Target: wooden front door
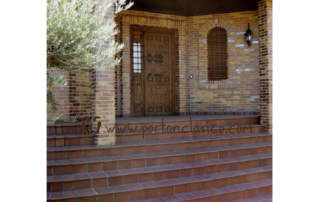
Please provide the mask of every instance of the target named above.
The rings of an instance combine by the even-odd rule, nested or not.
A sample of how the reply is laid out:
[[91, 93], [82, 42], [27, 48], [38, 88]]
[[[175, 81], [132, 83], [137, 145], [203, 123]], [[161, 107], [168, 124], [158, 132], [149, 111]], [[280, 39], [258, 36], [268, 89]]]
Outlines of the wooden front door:
[[175, 56], [176, 52], [175, 47], [175, 39], [173, 31], [165, 29], [136, 28], [132, 30], [132, 86], [132, 114], [135, 116], [169, 115], [174, 114], [175, 96], [174, 86], [175, 74]]

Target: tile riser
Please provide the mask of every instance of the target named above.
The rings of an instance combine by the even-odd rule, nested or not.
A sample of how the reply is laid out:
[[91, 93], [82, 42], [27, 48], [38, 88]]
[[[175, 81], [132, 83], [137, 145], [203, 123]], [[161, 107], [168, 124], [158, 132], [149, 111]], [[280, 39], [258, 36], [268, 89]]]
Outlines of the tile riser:
[[[84, 134], [83, 131], [83, 129], [81, 123], [77, 122], [79, 123], [67, 124], [57, 124], [53, 126], [47, 126], [47, 134], [48, 136], [55, 135], [72, 134]], [[90, 125], [87, 124], [86, 127], [89, 128], [90, 128]]]
[[[192, 182], [170, 185], [164, 185], [160, 187], [152, 188], [145, 188], [140, 190], [132, 191], [128, 191], [112, 193], [104, 195], [92, 196], [88, 196], [86, 199], [90, 201], [92, 200], [103, 201], [109, 201], [118, 202], [123, 201], [149, 199], [154, 198], [162, 196], [169, 196], [175, 194], [180, 194], [189, 192], [193, 192], [202, 190], [206, 190], [214, 188], [220, 188], [226, 186], [235, 185], [235, 184], [251, 182], [261, 180], [269, 179], [273, 176], [271, 171], [267, 171], [265, 172], [261, 172], [257, 173], [240, 175], [231, 177], [227, 177], [219, 179], [209, 180], [202, 182]], [[243, 197], [253, 196], [257, 195], [258, 191], [254, 189], [250, 189], [248, 193], [243, 194]], [[214, 197], [225, 197], [225, 193], [220, 195]], [[81, 200], [85, 200], [85, 198], [78, 198]], [[64, 199], [67, 201], [71, 201], [71, 199]], [[242, 198], [241, 196], [236, 197]]]
[[247, 198], [254, 197], [260, 195], [271, 194], [272, 192], [272, 186], [263, 186], [265, 187], [261, 187], [247, 190], [241, 191], [237, 191], [229, 193], [218, 195], [211, 197], [199, 197], [198, 199], [194, 200], [184, 200], [184, 202], [214, 202], [212, 201], [221, 202], [219, 201], [228, 202], [234, 202], [234, 200], [244, 199]]
[[[241, 191], [235, 191], [230, 193], [224, 194], [216, 195], [212, 197], [201, 197], [201, 195], [198, 199], [194, 200], [182, 200], [185, 202], [210, 202], [214, 201], [218, 202], [222, 201], [227, 202], [233, 202], [233, 200], [236, 200], [243, 199], [260, 195], [271, 194], [272, 192], [272, 186], [262, 186], [264, 187], [260, 187]], [[99, 196], [95, 197], [79, 198], [75, 199], [57, 200], [50, 200], [49, 202], [53, 201], [56, 202], [80, 202], [84, 200], [88, 202], [107, 202], [105, 201], [112, 202], [119, 202], [117, 201], [113, 200], [113, 196]], [[129, 202], [146, 202], [147, 201], [136, 200], [132, 201]], [[124, 202], [128, 202], [130, 201], [122, 201]]]
[[83, 188], [113, 186], [128, 184], [133, 183], [138, 183], [161, 180], [170, 179], [178, 177], [187, 177], [200, 175], [207, 174], [217, 173], [227, 171], [231, 171], [250, 168], [254, 168], [262, 166], [267, 166], [272, 164], [271, 158], [266, 158], [264, 159], [245, 161], [240, 163], [236, 162], [217, 165], [205, 166], [198, 167], [166, 171], [161, 171], [154, 173], [147, 173], [127, 175], [111, 177], [104, 177], [91, 179], [81, 180], [76, 180], [65, 182], [54, 182], [48, 183], [48, 191], [53, 192], [68, 191]]
[[56, 138], [47, 138], [47, 146], [54, 147], [74, 146], [81, 146], [90, 145], [94, 145], [94, 138], [93, 136], [89, 136], [83, 137], [80, 136], [76, 137], [68, 137], [60, 138], [62, 137]]
[[147, 133], [143, 134], [139, 133], [135, 134], [117, 134], [116, 137], [116, 142], [119, 143], [140, 142], [147, 141], [160, 140], [175, 139], [182, 138], [203, 137], [208, 137], [216, 135], [224, 135], [239, 134], [260, 133], [265, 132], [265, 128], [263, 126], [257, 125], [255, 126], [247, 126], [231, 128], [221, 128], [213, 129], [209, 131], [206, 130], [202, 131], [183, 132], [163, 133]]
[[136, 126], [137, 128], [138, 129], [142, 129], [144, 126], [145, 128], [156, 127], [161, 128], [162, 126], [166, 128], [168, 126], [173, 127], [177, 126], [181, 127], [186, 126], [208, 126], [212, 127], [223, 126], [234, 126], [254, 124], [259, 124], [259, 118], [255, 117], [251, 117], [251, 118], [228, 119], [217, 119], [199, 120], [191, 119], [193, 120], [175, 121], [153, 122], [145, 123], [147, 122], [141, 123], [129, 123], [131, 122], [125, 123], [118, 123], [116, 124], [116, 128], [120, 128], [120, 131], [129, 127], [133, 130]]
[[166, 144], [154, 145], [146, 145], [126, 147], [118, 148], [105, 148], [81, 150], [63, 151], [51, 151], [47, 152], [47, 159], [50, 160], [76, 159], [78, 158], [95, 157], [115, 155], [134, 154], [144, 153], [148, 153], [160, 151], [176, 151], [186, 149], [193, 149], [206, 148], [212, 146], [222, 146], [231, 145], [244, 144], [264, 142], [271, 142], [273, 138], [269, 135], [266, 136], [257, 136], [238, 138], [234, 138], [231, 140], [225, 140], [227, 139], [222, 140], [218, 139], [214, 140], [200, 141], [186, 142], [170, 144], [170, 143]]
[[191, 154], [176, 155], [159, 157], [155, 158], [142, 158], [126, 160], [119, 160], [104, 162], [97, 162], [81, 164], [70, 165], [60, 166], [48, 166], [48, 176], [53, 175], [58, 175], [76, 173], [81, 173], [108, 170], [125, 169], [141, 167], [145, 167], [163, 165], [175, 163], [187, 163], [199, 161], [203, 161], [213, 159], [232, 157], [247, 155], [266, 153], [272, 151], [272, 146], [265, 146], [267, 147], [262, 147], [246, 149], [247, 148], [230, 151], [220, 151], [206, 152], [194, 154], [190, 153]]
[[[143, 133], [129, 134], [116, 134], [116, 144], [123, 143], [127, 143], [148, 141], [159, 140], [164, 140], [181, 138], [204, 137], [219, 135], [242, 134], [265, 132], [264, 126], [256, 125], [254, 126], [243, 126], [231, 128], [220, 128], [208, 130], [202, 130], [204, 131], [199, 130], [179, 132], [163, 133], [149, 133], [141, 134]], [[48, 136], [47, 141], [47, 146], [54, 147], [72, 146], [89, 145], [94, 145], [94, 136], [92, 135], [88, 136], [79, 134], [75, 137], [69, 137], [63, 134], [55, 136]]]
[[[145, 127], [154, 127], [158, 125], [166, 127], [169, 126], [177, 126], [181, 127], [186, 126], [201, 126], [208, 125], [212, 127], [219, 126], [227, 126], [242, 125], [255, 124], [259, 124], [259, 117], [244, 117], [246, 118], [226, 119], [215, 119], [199, 120], [195, 120], [189, 121], [191, 120], [178, 121], [168, 120], [163, 122], [135, 123], [117, 123], [114, 128], [124, 128], [129, 126], [134, 128], [136, 127], [140, 128]], [[53, 135], [74, 134], [80, 134], [78, 135], [84, 134], [83, 127], [81, 121], [76, 123], [67, 124], [59, 124], [47, 126], [47, 135], [49, 136]], [[89, 128], [92, 126], [88, 123], [85, 127]]]
[[[151, 119], [135, 123], [138, 119], [119, 119], [115, 127], [131, 127], [144, 128], [150, 131], [150, 127], [160, 126], [167, 127], [185, 127], [185, 131], [167, 132], [138, 132], [132, 133], [117, 131], [116, 136], [116, 146], [94, 146], [94, 134], [84, 134], [80, 123], [67, 124], [63, 123], [47, 127], [47, 144], [48, 148], [47, 155], [47, 171], [48, 179], [47, 183], [48, 201], [63, 202], [142, 202], [171, 201], [206, 202], [219, 201], [228, 202], [272, 193], [272, 136], [266, 132], [265, 128], [261, 125], [259, 116], [227, 117], [223, 116], [213, 118], [202, 117], [197, 120], [187, 120], [189, 117], [179, 118], [169, 117], [167, 121], [161, 122], [159, 118]], [[209, 125], [211, 130], [196, 128]], [[195, 130], [190, 130], [191, 126]]]

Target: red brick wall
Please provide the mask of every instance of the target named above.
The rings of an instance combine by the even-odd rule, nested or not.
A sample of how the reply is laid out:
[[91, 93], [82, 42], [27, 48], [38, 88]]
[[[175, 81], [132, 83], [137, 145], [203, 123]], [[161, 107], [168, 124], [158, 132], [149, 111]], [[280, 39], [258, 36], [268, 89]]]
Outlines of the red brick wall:
[[93, 95], [92, 82], [92, 76], [90, 71], [86, 69], [82, 69], [84, 70], [77, 70], [70, 72], [70, 80], [69, 84], [70, 90], [70, 95], [69, 99], [70, 103], [70, 116], [73, 121], [80, 120], [81, 120], [86, 117], [90, 117], [92, 112], [92, 99]]
[[[47, 113], [48, 119], [54, 118], [54, 119], [58, 118], [58, 116], [61, 121], [69, 122], [70, 120], [70, 103], [69, 96], [70, 98], [69, 86], [67, 85], [57, 86], [59, 85], [54, 85], [52, 89], [53, 94], [55, 95], [55, 99], [57, 104], [57, 110], [53, 111], [49, 105], [47, 108]], [[54, 77], [62, 75], [63, 75], [66, 82], [69, 82], [70, 80], [69, 72], [57, 69], [52, 69], [48, 72], [51, 77]]]
[[77, 70], [68, 72], [61, 70], [53, 69], [55, 70], [50, 70], [49, 74], [53, 76], [63, 75], [67, 85], [59, 86], [54, 86], [53, 91], [57, 104], [57, 111], [51, 110], [48, 106], [48, 118], [59, 117], [59, 122], [75, 122], [81, 120], [86, 117], [90, 117], [92, 114], [92, 100], [93, 96], [92, 81], [92, 73], [88, 70]]

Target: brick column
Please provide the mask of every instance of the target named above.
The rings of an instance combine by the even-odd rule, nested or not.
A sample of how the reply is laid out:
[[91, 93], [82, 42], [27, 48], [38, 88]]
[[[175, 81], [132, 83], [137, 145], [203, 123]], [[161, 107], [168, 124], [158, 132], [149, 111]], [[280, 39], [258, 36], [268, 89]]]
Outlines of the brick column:
[[[115, 101], [115, 67], [107, 64], [107, 66], [95, 68], [92, 72], [92, 83], [94, 91], [94, 96], [92, 106], [93, 111], [92, 115], [99, 118], [97, 122], [93, 122], [93, 130], [97, 131], [96, 130], [98, 121], [102, 124], [99, 131], [95, 137], [95, 145], [112, 145], [116, 143], [116, 136], [115, 131], [108, 131], [108, 127], [112, 129], [115, 125], [116, 114]], [[111, 18], [114, 17], [114, 9], [110, 8], [108, 11], [107, 16]], [[111, 40], [115, 40], [115, 36], [114, 38]]]
[[258, 3], [259, 37], [259, 62], [260, 84], [260, 104], [261, 124], [264, 125], [269, 132], [272, 132], [272, 0], [263, 0]]
[[122, 38], [124, 46], [122, 53], [122, 100], [122, 110], [123, 108], [122, 115], [126, 117], [127, 117], [131, 115], [131, 72], [130, 53], [130, 49], [131, 45], [130, 38], [130, 26], [128, 22], [129, 19], [126, 17], [124, 17], [122, 23]]
[[187, 92], [188, 84], [188, 77], [187, 73], [188, 73], [187, 69], [186, 58], [186, 29], [186, 23], [178, 20], [176, 23], [177, 24], [178, 32], [178, 37], [179, 43], [178, 41], [179, 65], [179, 114], [184, 115], [182, 114], [187, 114], [189, 110], [187, 109], [188, 107], [187, 103], [188, 95], [187, 96], [188, 90]]
[[[113, 130], [113, 132], [107, 131], [107, 128], [113, 128], [115, 124], [115, 90], [114, 86], [115, 82], [115, 71], [114, 67], [106, 67], [101, 69], [97, 68], [98, 69], [93, 70], [93, 77], [95, 77], [93, 84], [94, 93], [93, 106], [93, 116], [98, 117], [100, 122], [101, 122], [101, 126], [98, 134], [96, 134], [95, 141], [96, 145], [110, 145], [115, 144], [115, 134]], [[93, 129], [96, 130], [97, 126], [97, 122], [93, 122]]]

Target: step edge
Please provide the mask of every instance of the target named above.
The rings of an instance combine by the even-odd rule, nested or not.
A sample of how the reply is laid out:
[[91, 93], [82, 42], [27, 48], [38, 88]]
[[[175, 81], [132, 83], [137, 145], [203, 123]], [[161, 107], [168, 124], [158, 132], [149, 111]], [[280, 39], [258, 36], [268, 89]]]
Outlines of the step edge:
[[194, 142], [201, 142], [210, 140], [231, 139], [238, 139], [255, 137], [272, 136], [272, 134], [268, 132], [262, 132], [258, 133], [253, 133], [255, 134], [247, 133], [242, 134], [224, 135], [208, 136], [198, 137], [194, 137], [191, 139], [182, 138], [174, 139], [170, 139], [173, 141], [154, 141], [134, 143], [126, 144], [127, 143], [122, 143], [114, 145], [96, 146], [98, 145], [89, 145], [69, 146], [57, 147], [51, 146], [53, 147], [47, 147], [47, 152], [64, 151], [72, 151], [85, 150], [106, 149], [114, 149], [131, 147], [148, 146], [159, 145], [176, 144], [180, 144]]
[[[47, 176], [47, 183], [68, 182], [73, 181], [77, 181], [89, 179], [97, 179], [109, 177], [115, 177], [131, 175], [135, 175], [147, 173], [147, 174], [161, 172], [178, 170], [186, 168], [187, 169], [191, 169], [211, 166], [225, 164], [230, 164], [240, 162], [245, 162], [261, 160], [270, 159], [272, 158], [272, 153], [265, 153], [263, 154], [254, 155], [246, 156], [241, 156], [242, 158], [237, 157], [233, 158], [217, 159], [212, 160], [211, 162], [204, 161], [196, 162], [191, 165], [189, 163], [169, 164], [172, 165], [176, 165], [176, 167], [161, 168], [161, 167], [154, 170], [148, 169], [150, 170], [144, 170], [142, 169], [147, 167], [141, 167], [141, 170], [137, 170], [139, 169], [135, 168], [132, 169], [132, 173], [119, 173], [111, 174], [106, 171], [103, 171], [105, 176], [102, 177], [92, 176], [93, 173], [96, 174], [103, 173], [100, 171], [87, 173], [89, 177], [84, 177], [79, 179], [49, 179], [55, 177]], [[68, 175], [55, 175], [57, 176], [61, 176], [61, 178], [65, 177], [69, 178], [75, 174], [70, 174]], [[135, 172], [133, 169], [137, 169]], [[204, 164], [204, 163], [208, 163], [209, 164]], [[121, 169], [124, 170], [126, 169]]]
[[[183, 181], [175, 182], [169, 182], [175, 180], [176, 180], [176, 178], [172, 179], [168, 180], [163, 180], [155, 183], [155, 182], [140, 183], [130, 184], [130, 188], [126, 188], [129, 186], [127, 185], [124, 186], [122, 185], [110, 187], [109, 186], [106, 190], [107, 186], [102, 188], [105, 189], [103, 193], [99, 193], [96, 189], [92, 188], [88, 188], [96, 191], [95, 197], [97, 195], [112, 194], [124, 192], [129, 192], [142, 190], [149, 189], [160, 188], [168, 186], [174, 186], [183, 184], [187, 184], [195, 182], [203, 182], [207, 181], [214, 180], [229, 178], [239, 176], [243, 176], [253, 174], [261, 173], [272, 172], [272, 166], [265, 166], [263, 167], [253, 168], [234, 171], [228, 171], [221, 173], [219, 173], [219, 176], [216, 176], [209, 178], [206, 176], [201, 176], [205, 179], [200, 179], [197, 176], [185, 177], [184, 182]], [[84, 197], [88, 197], [93, 196], [95, 195], [83, 195], [85, 196], [81, 196], [78, 198]], [[50, 193], [65, 193], [63, 192], [47, 192]], [[66, 197], [63, 199], [69, 199], [75, 197]], [[73, 192], [81, 190], [79, 189], [80, 190], [70, 191], [66, 191], [69, 192]], [[218, 175], [215, 173], [211, 175]], [[244, 171], [248, 171], [245, 174]], [[225, 175], [227, 176], [223, 176], [223, 174]], [[179, 180], [183, 180], [181, 179], [179, 178]]]
[[48, 160], [47, 162], [47, 166], [57, 166], [76, 165], [90, 163], [108, 162], [112, 161], [127, 160], [148, 159], [153, 158], [158, 158], [170, 156], [174, 156], [189, 155], [205, 153], [210, 152], [214, 152], [229, 151], [241, 149], [250, 149], [264, 147], [272, 147], [272, 142], [261, 142], [263, 143], [242, 144], [225, 146], [213, 147], [208, 147], [204, 149], [190, 150], [180, 150], [179, 153], [171, 154], [170, 153], [172, 152], [164, 153], [153, 153], [147, 154], [150, 156], [143, 156], [146, 154], [129, 154], [132, 155], [128, 157], [124, 155], [121, 155], [113, 156], [113, 159], [103, 159], [103, 157], [96, 157], [82, 158], [77, 159], [55, 160]]
[[[173, 195], [171, 195], [173, 196], [166, 198], [170, 200], [172, 199], [170, 198], [175, 199], [171, 201], [178, 202], [182, 202], [186, 200], [184, 198], [187, 196], [191, 196], [187, 198], [191, 199], [189, 200], [194, 200], [211, 197], [232, 193], [249, 190], [272, 186], [272, 180], [268, 179], [263, 179], [265, 180], [260, 180], [252, 182], [241, 183], [234, 185], [225, 186], [220, 188], [214, 188], [207, 190], [203, 190], [199, 191], [182, 193]], [[147, 200], [141, 200], [141, 202], [146, 202], [150, 199], [145, 199]], [[249, 185], [249, 188], [244, 186]], [[163, 197], [158, 198], [161, 199], [165, 197]], [[214, 193], [209, 193], [212, 192]]]
[[[237, 116], [233, 116], [217, 117], [219, 116], [213, 117], [215, 116], [208, 118], [196, 118], [196, 116], [191, 119], [196, 121], [200, 120], [218, 120], [235, 119], [240, 119], [255, 118], [259, 119], [260, 117], [260, 115], [239, 115]], [[132, 123], [130, 120], [126, 120], [129, 122], [125, 122], [125, 120], [119, 122], [119, 118], [117, 123], [117, 120], [116, 119], [116, 123], [121, 124], [123, 124], [120, 122], [134, 124], [147, 123], [158, 123], [162, 121], [162, 120], [156, 121], [144, 122], [140, 121], [136, 122], [132, 121]], [[187, 119], [183, 120], [163, 120], [165, 121], [171, 121], [176, 122], [181, 121], [185, 122], [186, 121], [190, 121], [190, 119]], [[188, 118], [189, 118], [189, 116], [185, 116]]]
[[[242, 124], [244, 125], [239, 125], [228, 127], [216, 127], [212, 128], [212, 130], [229, 129], [236, 128], [253, 127], [264, 127], [263, 125], [259, 124]], [[116, 133], [117, 136], [121, 136], [136, 135], [142, 135], [144, 134], [140, 131], [136, 133]], [[151, 133], [150, 132], [146, 133], [143, 135], [160, 135], [162, 133], [160, 132], [155, 132]], [[183, 131], [186, 133], [194, 132], [191, 130], [187, 130], [189, 131]]]

